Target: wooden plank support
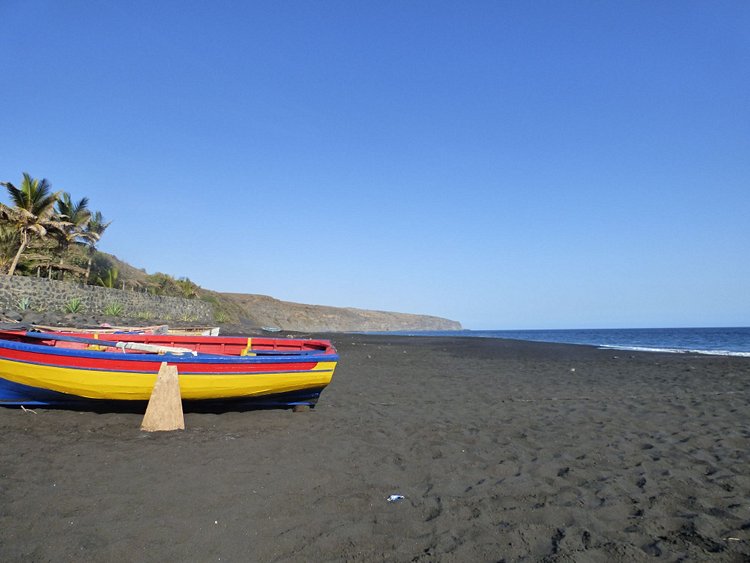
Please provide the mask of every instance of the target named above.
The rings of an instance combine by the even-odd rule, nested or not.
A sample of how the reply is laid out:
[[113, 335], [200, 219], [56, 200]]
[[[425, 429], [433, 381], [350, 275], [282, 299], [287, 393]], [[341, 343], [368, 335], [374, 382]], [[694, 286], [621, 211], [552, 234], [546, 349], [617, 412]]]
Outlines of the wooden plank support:
[[140, 429], [148, 432], [159, 431], [185, 430], [177, 366], [168, 366], [166, 362], [162, 362]]

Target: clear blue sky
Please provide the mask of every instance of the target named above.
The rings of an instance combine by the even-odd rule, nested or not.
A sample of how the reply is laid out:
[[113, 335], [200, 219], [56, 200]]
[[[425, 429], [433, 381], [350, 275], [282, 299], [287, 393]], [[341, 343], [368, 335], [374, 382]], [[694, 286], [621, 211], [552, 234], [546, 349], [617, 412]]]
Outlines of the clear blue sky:
[[85, 196], [113, 222], [99, 247], [149, 272], [162, 271], [220, 291], [261, 293], [292, 301], [440, 315], [459, 320], [468, 328], [551, 328], [746, 325], [750, 317], [750, 2], [680, 1], [492, 1], [247, 1], [0, 1], [2, 27], [0, 111], [0, 179], [18, 182], [24, 170], [77, 197]]

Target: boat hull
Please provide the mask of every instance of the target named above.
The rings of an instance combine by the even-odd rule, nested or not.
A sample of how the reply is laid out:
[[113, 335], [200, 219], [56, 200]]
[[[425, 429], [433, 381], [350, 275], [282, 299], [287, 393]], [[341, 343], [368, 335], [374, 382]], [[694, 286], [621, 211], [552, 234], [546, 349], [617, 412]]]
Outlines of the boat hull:
[[[118, 410], [144, 412], [147, 400], [130, 400], [92, 399], [30, 386], [23, 385], [0, 378], [0, 406], [13, 407], [51, 407], [74, 408], [85, 410]], [[220, 399], [183, 400], [183, 408], [187, 411], [211, 411], [256, 408], [279, 408], [301, 406], [315, 407], [324, 388], [316, 389], [312, 388], [290, 392]]]
[[162, 362], [177, 366], [182, 398], [187, 401], [230, 401], [274, 405], [314, 405], [323, 389], [330, 383], [339, 356], [329, 353], [296, 355], [286, 353], [271, 357], [248, 355], [243, 357], [208, 354], [182, 356], [61, 349], [19, 342], [0, 341], [0, 405], [60, 405], [104, 401], [145, 401], [149, 398]]

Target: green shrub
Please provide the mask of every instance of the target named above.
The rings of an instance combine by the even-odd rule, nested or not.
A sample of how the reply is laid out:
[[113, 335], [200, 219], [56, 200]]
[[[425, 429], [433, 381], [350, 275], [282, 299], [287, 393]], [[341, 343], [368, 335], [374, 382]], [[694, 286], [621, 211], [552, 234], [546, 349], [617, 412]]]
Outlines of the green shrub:
[[106, 271], [104, 277], [97, 277], [97, 285], [108, 288], [116, 288], [118, 283], [119, 273], [118, 268], [112, 267]]
[[105, 308], [103, 312], [105, 315], [110, 316], [118, 317], [123, 314], [124, 308], [122, 304], [118, 303], [109, 303]]
[[21, 311], [25, 311], [29, 309], [31, 305], [30, 298], [28, 297], [22, 297], [17, 303], [17, 308]]
[[183, 277], [176, 280], [176, 284], [181, 294], [177, 296], [179, 296], [188, 299], [193, 299], [198, 297], [199, 286], [186, 277]]
[[63, 312], [70, 313], [77, 313], [83, 311], [83, 306], [80, 298], [73, 298], [63, 307]]
[[136, 313], [136, 318], [140, 319], [141, 320], [149, 320], [153, 317], [153, 313], [150, 311], [140, 311]]

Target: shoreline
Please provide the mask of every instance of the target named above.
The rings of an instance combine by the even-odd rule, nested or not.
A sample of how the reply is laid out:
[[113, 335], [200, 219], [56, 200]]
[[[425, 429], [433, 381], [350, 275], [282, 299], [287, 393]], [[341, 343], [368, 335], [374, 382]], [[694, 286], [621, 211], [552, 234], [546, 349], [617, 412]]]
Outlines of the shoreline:
[[[750, 327], [680, 327], [674, 328], [645, 329], [641, 328], [611, 329], [562, 329], [494, 330], [428, 331], [401, 331], [381, 332], [375, 331], [359, 332], [359, 334], [405, 336], [417, 337], [438, 336], [461, 338], [493, 338], [550, 344], [554, 343], [574, 345], [594, 346], [598, 348], [613, 350], [641, 352], [689, 353], [722, 356], [750, 357]], [[734, 333], [727, 343], [726, 334], [722, 344], [724, 348], [716, 347], [716, 341], [705, 342], [702, 349], [693, 341], [691, 346], [679, 345], [675, 342], [675, 335], [679, 333], [691, 333], [706, 337], [703, 333], [712, 332], [714, 339], [716, 331], [729, 332], [743, 332], [741, 339]], [[618, 333], [628, 334], [630, 340], [638, 333], [648, 333], [649, 337], [634, 344], [612, 343], [611, 336]], [[601, 335], [610, 334], [610, 342], [605, 342]], [[546, 334], [548, 338], [539, 338], [539, 334]], [[560, 335], [568, 335], [561, 339]], [[652, 343], [644, 341], [649, 339]]]
[[[126, 554], [137, 560], [316, 560], [459, 561], [612, 559], [618, 561], [674, 560], [739, 561], [750, 557], [750, 429], [747, 424], [750, 384], [750, 359], [741, 357], [617, 351], [589, 346], [480, 338], [414, 337], [327, 333], [342, 357], [331, 385], [324, 391], [316, 408], [306, 413], [277, 410], [185, 414], [185, 432], [145, 434], [139, 431], [141, 415], [35, 409], [36, 413], [0, 407], [0, 429], [7, 445], [0, 453], [0, 557], [6, 561], [61, 559], [115, 560]], [[403, 501], [387, 502], [391, 494], [404, 495]]]

